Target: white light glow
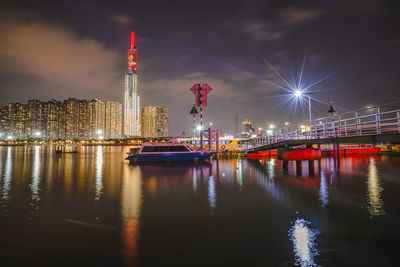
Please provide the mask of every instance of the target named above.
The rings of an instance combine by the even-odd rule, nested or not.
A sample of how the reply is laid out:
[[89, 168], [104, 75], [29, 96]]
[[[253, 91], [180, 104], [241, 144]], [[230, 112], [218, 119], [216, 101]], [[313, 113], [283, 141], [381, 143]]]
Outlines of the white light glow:
[[212, 176], [209, 177], [208, 186], [208, 194], [209, 204], [211, 211], [212, 212], [213, 212], [216, 206], [216, 195], [215, 184], [214, 177]]
[[295, 90], [294, 94], [296, 97], [300, 97], [302, 94], [303, 93], [299, 90]]
[[95, 166], [96, 170], [96, 182], [95, 186], [96, 192], [95, 197], [95, 201], [99, 200], [101, 198], [103, 191], [103, 184], [102, 180], [103, 168], [103, 154], [102, 147], [100, 146], [97, 147], [96, 156]]
[[303, 219], [297, 218], [293, 224], [293, 225], [289, 231], [289, 235], [290, 239], [293, 243], [293, 248], [295, 259], [295, 265], [300, 266], [318, 266], [313, 258], [318, 255], [318, 252], [315, 241], [317, 236], [319, 232], [310, 228], [310, 223]]
[[368, 203], [369, 205], [368, 210], [371, 218], [372, 217], [381, 216], [385, 214], [383, 207], [382, 193], [383, 189], [380, 184], [380, 181], [376, 164], [376, 160], [372, 157], [370, 160], [368, 171], [368, 178], [367, 182], [368, 190]]

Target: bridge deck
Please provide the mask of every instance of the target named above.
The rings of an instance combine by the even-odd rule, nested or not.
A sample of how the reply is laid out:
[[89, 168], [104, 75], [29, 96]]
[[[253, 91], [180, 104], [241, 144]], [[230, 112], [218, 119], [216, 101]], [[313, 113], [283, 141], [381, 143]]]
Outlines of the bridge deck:
[[293, 139], [281, 141], [274, 143], [262, 145], [250, 148], [244, 149], [246, 152], [266, 150], [270, 150], [282, 148], [286, 148], [303, 145], [312, 144], [352, 144], [350, 143], [359, 144], [374, 144], [381, 143], [400, 144], [400, 133], [396, 133], [392, 134], [376, 134], [357, 136], [352, 136], [331, 138], [309, 139]]

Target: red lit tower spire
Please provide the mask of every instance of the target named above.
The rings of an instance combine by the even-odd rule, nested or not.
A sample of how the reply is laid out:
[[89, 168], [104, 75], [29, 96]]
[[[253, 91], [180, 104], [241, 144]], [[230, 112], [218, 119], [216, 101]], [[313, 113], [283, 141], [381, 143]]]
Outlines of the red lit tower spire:
[[125, 74], [125, 85], [124, 108], [124, 137], [136, 137], [141, 135], [140, 126], [140, 122], [139, 118], [140, 114], [140, 98], [138, 94], [137, 81], [137, 52], [135, 44], [135, 33], [131, 31], [130, 47], [128, 51], [128, 59], [127, 70]]
[[135, 33], [131, 31], [131, 35], [130, 48], [128, 51], [128, 63], [127, 70], [137, 72], [137, 64], [136, 66], [137, 58], [137, 52], [135, 44]]

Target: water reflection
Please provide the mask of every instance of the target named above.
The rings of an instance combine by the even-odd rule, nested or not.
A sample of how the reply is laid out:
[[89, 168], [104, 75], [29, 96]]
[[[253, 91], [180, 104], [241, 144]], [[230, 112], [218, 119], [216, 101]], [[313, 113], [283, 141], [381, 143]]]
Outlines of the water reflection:
[[215, 185], [215, 181], [214, 176], [210, 176], [208, 182], [208, 196], [209, 204], [211, 211], [211, 213], [213, 213], [215, 209], [216, 205], [216, 196]]
[[193, 171], [192, 181], [193, 183], [193, 191], [196, 192], [197, 190], [197, 172], [195, 168], [194, 167], [192, 171]]
[[368, 203], [369, 205], [368, 210], [371, 217], [380, 216], [385, 214], [384, 210], [383, 209], [383, 203], [381, 195], [382, 190], [383, 190], [380, 184], [378, 172], [376, 164], [376, 160], [374, 158], [370, 158], [369, 166], [368, 171], [368, 178], [367, 182], [368, 190]]
[[137, 246], [136, 244], [137, 240], [138, 226], [140, 211], [142, 200], [142, 185], [140, 173], [139, 166], [130, 166], [127, 164], [123, 164], [123, 171], [121, 195], [121, 211], [123, 222], [124, 245], [125, 265], [135, 266], [137, 262]]
[[40, 160], [41, 162], [40, 155], [40, 149], [42, 149], [38, 146], [34, 146], [33, 148], [32, 169], [32, 178], [30, 186], [31, 192], [31, 198], [33, 206], [34, 204], [40, 200], [39, 192], [40, 188], [39, 189], [40, 177]]
[[327, 206], [329, 201], [328, 200], [328, 187], [327, 180], [326, 176], [325, 171], [321, 171], [320, 173], [321, 177], [320, 185], [319, 198], [321, 202], [321, 205], [323, 208]]
[[237, 179], [240, 189], [242, 189], [243, 185], [243, 172], [242, 163], [242, 159], [238, 159], [237, 161], [236, 174]]
[[292, 223], [292, 227], [289, 231], [289, 237], [293, 244], [293, 248], [295, 259], [295, 264], [298, 266], [317, 266], [315, 259], [318, 254], [316, 243], [316, 238], [319, 232], [310, 227], [310, 222], [300, 218], [298, 218]]
[[96, 157], [95, 167], [96, 169], [96, 173], [95, 177], [96, 181], [95, 189], [96, 189], [95, 197], [95, 201], [99, 200], [102, 194], [103, 186], [102, 178], [103, 166], [103, 153], [102, 146], [97, 146]]
[[274, 179], [275, 175], [274, 167], [275, 165], [275, 159], [271, 158], [268, 162], [267, 164], [268, 174], [268, 178], [272, 180]]
[[6, 157], [4, 174], [3, 179], [3, 185], [1, 189], [1, 194], [2, 204], [5, 205], [5, 203], [8, 199], [9, 201], [9, 193], [11, 184], [12, 172], [13, 163], [12, 154], [12, 147], [8, 147], [7, 149], [7, 153]]
[[252, 176], [254, 177], [256, 182], [269, 193], [270, 196], [279, 201], [283, 201], [284, 199], [284, 191], [280, 190], [279, 186], [274, 179], [268, 179], [270, 170], [271, 167], [273, 170], [274, 163], [271, 164], [270, 161], [274, 159], [269, 159], [267, 162], [262, 160], [250, 160], [248, 161], [249, 165], [253, 165], [255, 167], [253, 171], [254, 172]]

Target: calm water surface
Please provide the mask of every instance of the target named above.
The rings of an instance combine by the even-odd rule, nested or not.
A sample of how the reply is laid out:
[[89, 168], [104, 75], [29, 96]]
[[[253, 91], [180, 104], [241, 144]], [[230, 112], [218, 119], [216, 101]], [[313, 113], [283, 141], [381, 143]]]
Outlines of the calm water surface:
[[300, 170], [291, 162], [287, 170], [283, 170], [281, 161], [272, 158], [263, 160], [238, 159], [213, 161], [209, 164], [168, 164], [130, 165], [122, 159], [128, 147], [87, 147], [82, 153], [57, 155], [47, 147], [34, 146], [30, 147], [0, 147], [0, 266], [7, 266], [25, 264], [35, 265], [142, 266], [382, 266], [398, 266], [400, 211], [400, 157], [376, 156], [348, 157], [336, 162], [331, 158], [324, 158], [310, 167], [305, 160]]

